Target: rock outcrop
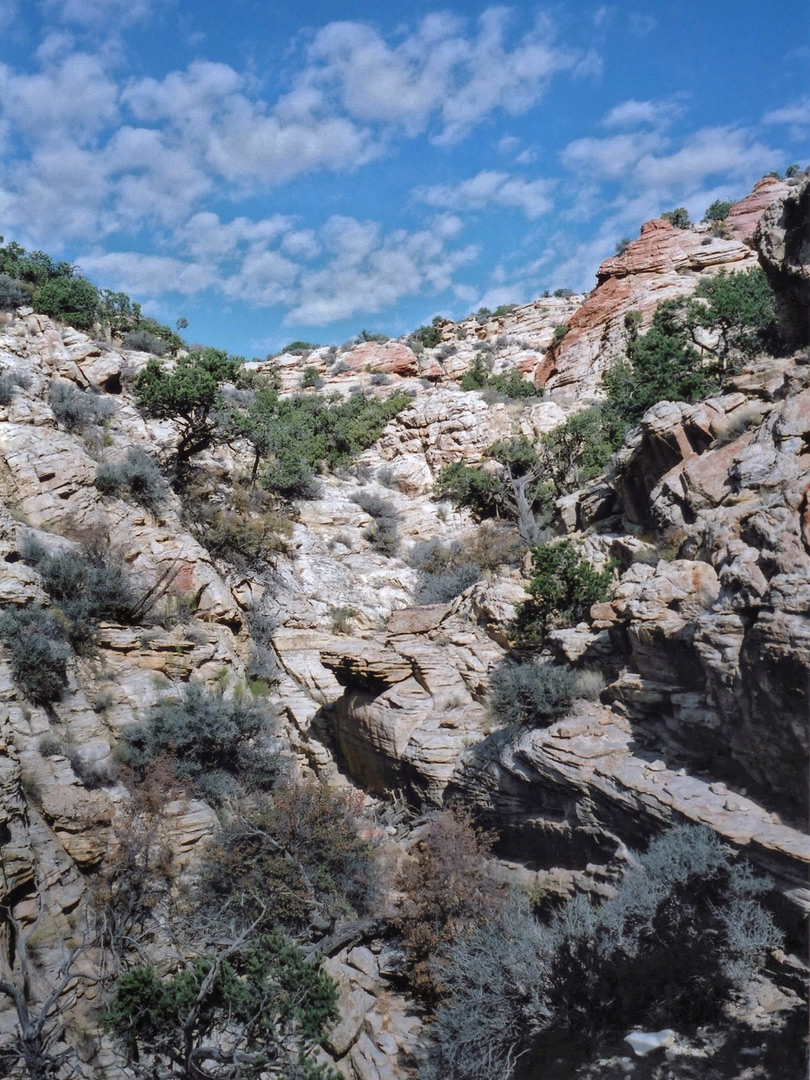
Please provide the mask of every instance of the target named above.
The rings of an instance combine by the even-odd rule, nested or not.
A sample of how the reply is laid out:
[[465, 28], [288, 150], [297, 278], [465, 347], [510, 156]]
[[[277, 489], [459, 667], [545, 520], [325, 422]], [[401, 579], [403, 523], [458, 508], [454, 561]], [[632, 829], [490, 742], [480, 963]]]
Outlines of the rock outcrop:
[[597, 286], [569, 321], [569, 330], [558, 346], [550, 350], [536, 380], [558, 401], [570, 404], [596, 394], [604, 371], [627, 347], [626, 315], [633, 310], [641, 314], [641, 330], [647, 327], [659, 302], [692, 294], [701, 274], [746, 270], [758, 264], [753, 242], [756, 225], [763, 212], [788, 190], [785, 183], [768, 177], [758, 183], [750, 196], [733, 205], [727, 218], [727, 236], [715, 236], [706, 224], [683, 230], [660, 218], [643, 224], [639, 238], [629, 244], [623, 253], [603, 261], [597, 272]]
[[776, 294], [779, 311], [781, 334], [787, 346], [795, 348], [810, 344], [810, 178], [799, 179], [780, 198], [764, 209], [756, 228], [754, 239], [759, 251], [761, 264]]

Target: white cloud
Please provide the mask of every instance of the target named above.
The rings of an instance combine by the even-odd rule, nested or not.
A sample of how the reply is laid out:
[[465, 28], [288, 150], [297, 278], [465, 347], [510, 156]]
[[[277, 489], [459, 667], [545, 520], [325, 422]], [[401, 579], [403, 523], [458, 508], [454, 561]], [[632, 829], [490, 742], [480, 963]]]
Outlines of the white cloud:
[[553, 203], [549, 195], [551, 183], [543, 179], [528, 181], [512, 177], [506, 172], [485, 169], [473, 177], [457, 184], [436, 185], [418, 188], [413, 192], [415, 198], [433, 206], [458, 211], [479, 210], [493, 204], [521, 210], [528, 219], [533, 220], [552, 209]]
[[664, 137], [656, 132], [636, 132], [600, 138], [582, 138], [569, 143], [562, 153], [563, 164], [589, 181], [602, 180], [619, 180], [628, 178], [629, 171], [635, 167], [642, 158], [656, 151], [663, 150], [666, 144]]
[[610, 109], [603, 119], [601, 124], [608, 128], [632, 128], [646, 124], [654, 127], [666, 126], [682, 112], [682, 105], [677, 101], [671, 100], [655, 101], [651, 100], [641, 101], [630, 99]]
[[435, 293], [451, 288], [455, 271], [476, 256], [478, 250], [472, 246], [449, 250], [443, 228], [428, 228], [414, 232], [399, 230], [382, 237], [377, 226], [340, 217], [329, 219], [322, 231], [334, 251], [334, 257], [322, 268], [302, 271], [295, 301], [283, 322], [317, 326], [358, 314], [378, 311], [406, 296], [416, 295], [426, 288]]
[[139, 297], [158, 297], [166, 293], [177, 292], [190, 296], [197, 294], [211, 287], [216, 282], [216, 274], [211, 264], [190, 262], [167, 256], [162, 256], [126, 251], [81, 255], [78, 261], [83, 271], [93, 278], [107, 282], [110, 286]]
[[702, 129], [687, 137], [679, 149], [667, 154], [647, 154], [637, 162], [635, 180], [638, 185], [677, 191], [688, 191], [704, 183], [708, 177], [723, 175], [731, 179], [757, 178], [782, 160], [782, 152], [768, 147], [756, 139], [751, 130], [729, 126], [719, 126]]
[[762, 123], [768, 125], [791, 125], [792, 129], [791, 138], [800, 138], [810, 126], [810, 95], [807, 95], [781, 108], [770, 111], [763, 116]]
[[175, 232], [175, 239], [184, 250], [195, 257], [219, 261], [232, 257], [240, 247], [266, 245], [277, 240], [293, 227], [293, 219], [284, 215], [274, 215], [269, 218], [254, 220], [241, 216], [227, 222], [222, 222], [218, 215], [208, 210], [193, 215]]
[[63, 55], [60, 61], [54, 64], [52, 55], [46, 52], [42, 71], [35, 74], [19, 74], [4, 66], [0, 68], [0, 76], [4, 85], [3, 106], [6, 119], [31, 142], [38, 143], [48, 140], [87, 141], [116, 119], [118, 108], [118, 88], [107, 74], [102, 58], [80, 52]]
[[552, 24], [546, 19], [538, 19], [510, 49], [505, 40], [510, 13], [507, 8], [493, 7], [483, 11], [473, 32], [467, 34], [465, 21], [447, 14], [429, 15], [395, 47], [390, 45], [372, 28], [357, 22], [331, 23], [317, 34], [308, 52], [309, 67], [297, 78], [297, 92], [316, 88], [338, 103], [339, 107], [359, 122], [395, 125], [412, 137], [427, 129], [433, 119], [440, 125], [433, 137], [436, 142], [447, 146], [465, 137], [474, 126], [499, 109], [512, 116], [525, 111], [539, 100], [554, 74], [575, 68], [581, 56], [554, 43]]
[[701, 129], [689, 135], [676, 147], [673, 139], [658, 131], [638, 132], [575, 140], [566, 147], [562, 155], [563, 163], [582, 177], [594, 192], [600, 183], [619, 180], [626, 190], [641, 189], [666, 195], [692, 192], [706, 182], [709, 177], [723, 175], [732, 180], [757, 178], [780, 162], [782, 152], [763, 145], [752, 130], [728, 125]]
[[512, 154], [517, 150], [520, 144], [520, 140], [516, 136], [510, 135], [504, 135], [498, 142], [496, 148], [499, 154]]
[[97, 27], [107, 24], [117, 27], [136, 23], [148, 19], [156, 5], [154, 0], [43, 0], [42, 7], [45, 14], [63, 22], [79, 24], [86, 27]]
[[350, 169], [367, 161], [378, 152], [369, 134], [344, 117], [318, 117], [312, 110], [317, 103], [317, 96], [283, 100], [274, 114], [264, 103], [246, 96], [246, 79], [226, 64], [195, 60], [186, 70], [173, 72], [160, 81], [150, 78], [131, 83], [122, 97], [140, 123], [165, 124], [167, 138], [206, 168], [229, 181], [279, 184], [314, 169]]

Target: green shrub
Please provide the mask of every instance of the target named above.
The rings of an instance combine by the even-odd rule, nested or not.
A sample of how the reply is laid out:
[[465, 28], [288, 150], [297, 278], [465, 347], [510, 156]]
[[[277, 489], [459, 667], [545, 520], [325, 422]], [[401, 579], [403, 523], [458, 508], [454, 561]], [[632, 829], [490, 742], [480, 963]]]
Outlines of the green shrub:
[[542, 458], [548, 478], [553, 481], [557, 494], [567, 494], [603, 473], [623, 441], [626, 425], [615, 410], [604, 404], [598, 404], [571, 415], [567, 419], [544, 436], [541, 443]]
[[569, 288], [559, 288], [554, 290], [553, 296], [557, 298], [572, 298], [575, 294], [573, 290]]
[[682, 229], [690, 228], [691, 224], [688, 212], [684, 207], [679, 207], [671, 211], [663, 212], [660, 217], [677, 228]]
[[463, 461], [456, 461], [442, 468], [434, 486], [434, 497], [438, 499], [449, 499], [455, 506], [468, 508], [478, 521], [496, 515], [496, 498], [499, 491], [498, 477], [493, 473], [480, 467], [466, 465]]
[[507, 373], [493, 374], [488, 381], [488, 387], [494, 390], [503, 398], [507, 400], [519, 400], [534, 397], [539, 397], [543, 395], [543, 389], [535, 386], [533, 382], [526, 379], [518, 369], [513, 368]]
[[719, 332], [720, 340], [715, 352], [717, 362], [722, 369], [733, 366], [732, 360], [736, 353], [748, 358], [774, 345], [777, 331], [777, 317], [775, 297], [764, 273], [758, 266], [745, 272], [729, 274], [722, 271], [715, 276], [700, 281], [695, 292], [696, 300], [689, 306], [689, 322]]
[[238, 380], [242, 372], [243, 358], [230, 356], [224, 351], [208, 348], [178, 358], [171, 370], [153, 356], [134, 382], [135, 404], [146, 417], [177, 422], [179, 437], [175, 452], [177, 473], [181, 475], [193, 456], [236, 434], [223, 394], [223, 384]]
[[519, 664], [504, 662], [498, 665], [492, 673], [489, 706], [493, 719], [505, 726], [536, 728], [547, 725], [566, 712], [568, 706], [576, 691], [576, 677], [573, 671], [559, 666], [528, 661]]
[[80, 276], [54, 277], [42, 283], [37, 290], [34, 303], [37, 311], [83, 330], [91, 330], [98, 316], [99, 302], [99, 290], [86, 279]]
[[726, 218], [732, 206], [732, 202], [717, 199], [706, 210], [703, 220], [707, 222], [724, 221]]
[[532, 575], [526, 588], [530, 598], [518, 607], [515, 629], [520, 640], [529, 642], [542, 640], [550, 629], [563, 626], [571, 626], [588, 619], [591, 606], [608, 598], [611, 568], [597, 572], [588, 561], [580, 556], [572, 542], [565, 540], [541, 544], [532, 550]]
[[319, 346], [302, 340], [297, 340], [281, 348], [281, 354], [303, 355], [307, 354]]
[[565, 323], [562, 323], [555, 326], [551, 343], [553, 348], [557, 348], [568, 333], [569, 329], [569, 324]]
[[663, 301], [656, 309], [651, 326], [647, 333], [634, 339], [631, 332], [628, 347], [628, 359], [618, 361], [606, 372], [603, 382], [607, 392], [607, 404], [624, 423], [635, 423], [649, 407], [660, 401], [699, 401], [716, 389], [718, 384], [711, 370], [704, 365], [700, 352], [694, 346], [687, 303], [682, 299]]
[[313, 1059], [337, 1013], [337, 989], [332, 979], [315, 963], [307, 961], [302, 951], [278, 930], [240, 944], [236, 942], [216, 955], [197, 956], [175, 974], [160, 978], [152, 967], [136, 967], [118, 977], [112, 999], [103, 1016], [104, 1025], [121, 1043], [131, 1062], [146, 1057], [154, 1063], [151, 1074], [190, 1077], [227, 1075], [252, 1080], [268, 1076], [268, 1063], [272, 1063], [272, 1074], [298, 1080], [337, 1080], [337, 1074], [325, 1065], [316, 1065]]
[[273, 784], [277, 774], [278, 761], [269, 744], [270, 718], [266, 706], [246, 697], [227, 699], [220, 693], [207, 691], [198, 683], [189, 683], [179, 698], [163, 698], [152, 709], [146, 721], [126, 730], [119, 748], [122, 762], [131, 769], [136, 779], [141, 780], [151, 763], [160, 758], [170, 757], [176, 779], [188, 782], [197, 795], [218, 803], [228, 796], [250, 788], [265, 788]]
[[373, 386], [384, 386], [389, 384], [391, 380], [390, 376], [388, 374], [381, 372], [371, 374], [370, 383]]
[[459, 388], [464, 391], [492, 389], [499, 396], [508, 400], [541, 396], [543, 391], [524, 378], [522, 373], [514, 368], [508, 372], [496, 375], [491, 373], [491, 363], [480, 350], [475, 356], [472, 364], [459, 381]]
[[92, 391], [81, 391], [68, 382], [56, 381], [50, 384], [49, 402], [55, 418], [66, 430], [79, 431], [90, 425], [103, 423], [115, 414], [116, 408], [113, 402]]
[[98, 465], [95, 482], [96, 486], [103, 494], [114, 495], [128, 495], [133, 501], [156, 513], [167, 496], [167, 486], [159, 467], [152, 457], [141, 449], [130, 449], [125, 459], [114, 463], [102, 463]]
[[301, 385], [303, 389], [311, 388], [316, 390], [323, 387], [324, 381], [316, 367], [312, 366], [306, 366], [303, 370]]
[[411, 334], [411, 338], [418, 342], [425, 348], [433, 348], [440, 344], [441, 340], [441, 333], [437, 325], [422, 325]]
[[348, 919], [373, 912], [378, 890], [378, 869], [373, 848], [362, 835], [365, 822], [361, 798], [331, 789], [323, 781], [281, 781], [270, 794], [241, 800], [226, 819], [204, 854], [196, 891], [196, 903], [204, 910], [226, 909], [242, 928], [256, 924], [263, 929], [279, 924], [296, 933], [304, 933], [315, 921], [324, 928], [333, 919]]
[[67, 682], [67, 664], [71, 656], [71, 650], [62, 626], [50, 612], [39, 606], [18, 609], [8, 608], [0, 614], [0, 632], [9, 650], [12, 675], [15, 682], [29, 700], [38, 705], [48, 705], [59, 699]]
[[345, 401], [301, 394], [280, 400], [276, 391], [260, 390], [247, 411], [244, 433], [254, 447], [254, 476], [258, 474], [260, 463], [265, 462], [262, 483], [267, 489], [287, 497], [306, 497], [315, 494], [315, 472], [322, 468], [332, 470], [350, 464], [359, 453], [376, 442], [389, 421], [412, 402], [409, 394], [397, 393], [383, 399], [366, 398], [360, 394]]
[[454, 462], [441, 471], [434, 487], [434, 498], [448, 498], [457, 506], [467, 508], [478, 522], [486, 518], [508, 517], [517, 523], [520, 537], [526, 545], [536, 543], [542, 532], [542, 520], [538, 522], [537, 510], [547, 517], [550, 500], [554, 493], [553, 486], [545, 476], [536, 449], [523, 435], [498, 440], [487, 449], [486, 456], [498, 464], [494, 469]]

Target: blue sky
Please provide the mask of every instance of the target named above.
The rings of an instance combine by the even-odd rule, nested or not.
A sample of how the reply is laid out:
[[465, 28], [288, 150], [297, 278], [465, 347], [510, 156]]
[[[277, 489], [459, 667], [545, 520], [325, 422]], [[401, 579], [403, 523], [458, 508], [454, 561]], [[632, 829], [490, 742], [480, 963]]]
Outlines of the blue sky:
[[770, 5], [713, 0], [608, 4], [579, 2], [493, 4], [314, 0], [307, 4], [253, 0], [0, 0], [2, 170], [0, 200], [3, 236], [75, 261], [95, 283], [127, 291], [164, 322], [187, 317], [186, 337], [251, 357], [264, 355], [293, 339], [340, 343], [363, 328], [399, 335], [439, 313], [458, 318], [481, 305], [530, 301], [548, 288], [590, 289], [598, 263], [646, 219], [680, 204], [698, 218], [714, 198], [740, 198], [764, 172], [810, 162], [810, 6], [806, 0], [778, 0]]

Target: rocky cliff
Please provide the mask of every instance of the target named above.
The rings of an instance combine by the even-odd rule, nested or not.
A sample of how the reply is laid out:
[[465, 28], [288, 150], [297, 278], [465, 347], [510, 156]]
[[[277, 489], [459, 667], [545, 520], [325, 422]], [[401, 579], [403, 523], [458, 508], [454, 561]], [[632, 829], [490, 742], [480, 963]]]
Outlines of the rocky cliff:
[[[320, 478], [318, 496], [287, 510], [284, 538], [269, 557], [235, 561], [207, 543], [173, 492], [154, 510], [97, 488], [98, 462], [119, 460], [131, 449], [169, 449], [177, 435], [171, 422], [145, 421], [132, 403], [131, 380], [148, 361], [23, 310], [6, 317], [0, 336], [0, 365], [17, 383], [0, 410], [0, 603], [11, 610], [49, 603], [41, 577], [24, 552], [33, 540], [54, 551], [95, 543], [116, 554], [154, 617], [135, 626], [103, 621], [94, 650], [70, 658], [65, 693], [46, 707], [27, 699], [12, 676], [9, 653], [0, 655], [2, 718], [2, 904], [23, 934], [36, 928], [32, 979], [43, 984], [59, 969], [66, 949], [83, 946], [86, 889], [115, 851], [132, 799], [116, 770], [115, 747], [153, 702], [192, 679], [238, 692], [254, 671], [257, 650], [297, 768], [364, 791], [369, 803], [400, 792], [413, 806], [464, 801], [498, 834], [496, 851], [511, 879], [565, 896], [580, 890], [608, 893], [634, 849], [671, 823], [702, 822], [772, 876], [780, 919], [797, 936], [810, 908], [806, 809], [810, 680], [810, 370], [805, 352], [807, 241], [798, 237], [810, 187], [767, 179], [731, 210], [724, 235], [649, 221], [623, 254], [604, 261], [589, 297], [548, 297], [489, 320], [440, 325], [441, 344], [421, 350], [406, 341], [279, 357], [273, 366], [284, 392], [298, 388], [305, 363], [327, 382], [320, 392], [383, 394], [403, 386], [413, 398], [351, 470]], [[556, 524], [595, 564], [615, 566], [612, 599], [592, 608], [590, 621], [550, 633], [547, 655], [589, 675], [567, 715], [541, 730], [502, 731], [488, 706], [491, 673], [510, 651], [515, 607], [525, 595], [524, 564], [507, 557], [448, 603], [416, 605], [417, 572], [406, 555], [421, 541], [495, 544], [467, 514], [430, 498], [437, 473], [451, 462], [481, 463], [492, 441], [516, 433], [535, 441], [601, 392], [601, 375], [627, 347], [626, 313], [638, 310], [646, 327], [659, 300], [690, 295], [705, 276], [756, 265], [755, 234], [769, 275], [780, 290], [790, 346], [782, 356], [758, 356], [725, 382], [721, 393], [697, 404], [661, 402], [645, 414], [604, 476], [557, 502]], [[345, 1076], [359, 1080], [404, 1076], [421, 1024], [394, 978], [396, 960], [381, 939], [339, 949], [328, 963], [340, 986], [341, 1022], [330, 1037], [329, 1050]], [[173, 878], [179, 881], [216, 825], [212, 806], [177, 791], [162, 806], [161, 831]], [[76, 1047], [88, 1076], [120, 1076], [98, 1025], [96, 983], [88, 978], [68, 1010], [64, 1041]], [[460, 391], [457, 381], [484, 345], [495, 374], [515, 369], [546, 393], [525, 405], [488, 400], [485, 390]], [[207, 498], [215, 508], [250, 471], [248, 450], [235, 442], [202, 458]], [[97, 392], [109, 406], [104, 423], [70, 426], [54, 414], [53, 385]], [[397, 554], [374, 550], [360, 490], [386, 500], [397, 520]], [[16, 1012], [0, 1011], [0, 1036], [15, 1031]], [[90, 951], [80, 959], [89, 973], [99, 957]]]

